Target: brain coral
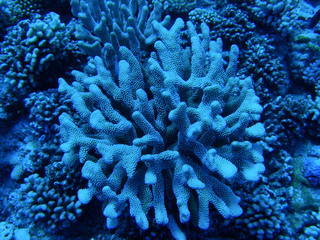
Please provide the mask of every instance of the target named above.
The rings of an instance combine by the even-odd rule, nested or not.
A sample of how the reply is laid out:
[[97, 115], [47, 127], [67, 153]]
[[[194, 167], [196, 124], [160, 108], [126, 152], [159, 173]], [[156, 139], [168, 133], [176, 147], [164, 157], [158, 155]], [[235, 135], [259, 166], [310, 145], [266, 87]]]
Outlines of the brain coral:
[[[94, 196], [103, 203], [108, 229], [117, 227], [122, 213], [127, 210], [142, 230], [148, 229], [150, 220], [154, 215], [155, 223], [168, 226], [175, 239], [186, 239], [178, 224], [187, 223], [191, 218], [196, 219], [199, 227], [206, 230], [209, 226], [209, 206], [213, 205], [223, 217], [239, 216], [243, 212], [239, 204], [240, 198], [234, 194], [230, 186], [233, 180], [257, 180], [264, 169], [262, 151], [262, 147], [259, 141], [265, 132], [262, 124], [258, 122], [262, 109], [256, 96], [250, 78], [242, 79], [235, 77], [236, 67], [239, 50], [237, 46], [233, 45], [228, 55], [229, 59], [228, 67], [224, 68], [224, 64], [221, 39], [210, 41], [208, 25], [202, 24], [200, 34], [189, 21], [186, 26], [182, 19], [177, 19], [173, 25], [168, 29], [156, 20], [151, 23], [158, 40], [154, 44], [154, 52], [150, 53], [147, 61], [142, 64], [127, 47], [121, 46], [117, 57], [111, 58], [120, 60], [106, 63], [98, 56], [91, 60], [83, 72], [73, 71], [76, 80], [70, 85], [62, 78], [59, 82], [59, 91], [66, 94], [73, 101], [73, 106], [80, 115], [80, 121], [65, 113], [60, 116], [60, 128], [63, 141], [61, 148], [64, 153], [63, 160], [72, 167], [78, 159], [83, 164], [82, 176], [88, 180], [88, 187], [78, 191], [79, 200], [86, 205]], [[114, 66], [115, 71], [110, 71], [107, 66]]]

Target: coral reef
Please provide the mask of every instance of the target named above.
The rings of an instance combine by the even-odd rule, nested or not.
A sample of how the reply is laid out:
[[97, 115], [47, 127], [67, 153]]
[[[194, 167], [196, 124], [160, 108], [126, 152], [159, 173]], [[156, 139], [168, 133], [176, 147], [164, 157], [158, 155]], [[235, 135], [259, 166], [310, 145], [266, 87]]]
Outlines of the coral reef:
[[153, 4], [161, 3], [163, 6], [165, 11], [166, 11], [177, 14], [178, 13], [187, 13], [193, 9], [197, 6], [197, 1], [195, 0], [152, 0]]
[[316, 84], [320, 81], [320, 37], [319, 33], [309, 30], [305, 30], [295, 36], [291, 43], [290, 47], [290, 52], [289, 56], [291, 60], [290, 63], [290, 68], [291, 74], [293, 79], [300, 84], [305, 84], [314, 88]]
[[[82, 211], [80, 207], [81, 203], [77, 199], [76, 195], [71, 193], [56, 183], [50, 183], [49, 178], [40, 177], [37, 173], [24, 178], [24, 183], [14, 192], [10, 196], [10, 201], [16, 213], [15, 224], [19, 224], [24, 225], [29, 222], [33, 224], [44, 224], [49, 231], [57, 231], [62, 228], [66, 228], [80, 216]], [[68, 186], [68, 182], [64, 185]]]
[[63, 112], [69, 111], [69, 107], [64, 98], [56, 89], [51, 89], [41, 92], [32, 92], [29, 96], [25, 98], [24, 105], [29, 112], [28, 117], [29, 125], [32, 130], [32, 135], [39, 138], [40, 142], [44, 142], [54, 139], [54, 135], [58, 133], [58, 119], [59, 115]]
[[320, 237], [319, 212], [320, 207], [319, 148], [320, 110], [319, 1], [303, 0], [90, 0], [0, 0], [0, 239], [8, 240], [151, 239], [193, 239], [316, 240]]
[[[302, 138], [306, 136], [310, 136], [314, 138], [319, 138], [319, 131], [317, 127], [319, 124], [316, 116], [318, 104], [312, 99], [310, 95], [306, 96], [302, 95], [287, 95], [284, 97], [279, 96], [273, 101], [269, 103], [265, 104], [264, 116], [263, 116], [267, 133], [268, 139], [270, 139], [269, 143], [274, 146], [286, 146], [286, 149], [290, 147], [295, 143], [294, 140]], [[314, 129], [309, 127], [314, 126]]]
[[299, 21], [297, 21], [299, 17], [299, 13], [298, 8], [299, 0], [286, 0], [282, 1], [270, 0], [254, 0], [250, 1], [234, 0], [229, 1], [235, 3], [242, 9], [248, 12], [250, 18], [262, 28], [269, 28], [266, 30], [273, 32], [277, 32], [284, 36], [291, 34], [299, 27]]
[[223, 38], [224, 43], [236, 44], [242, 47], [246, 41], [252, 37], [255, 29], [255, 24], [249, 21], [248, 17], [245, 12], [244, 12], [232, 5], [228, 4], [221, 9], [215, 9], [197, 8], [189, 12], [189, 19], [194, 23], [200, 23], [205, 22], [210, 28], [211, 39]]
[[320, 146], [313, 146], [313, 147], [310, 151], [305, 158], [304, 163], [304, 177], [308, 180], [311, 185], [315, 187], [320, 185]]
[[248, 75], [252, 77], [254, 81], [258, 96], [260, 97], [263, 103], [268, 103], [277, 96], [281, 95], [281, 96], [285, 95], [288, 91], [290, 85], [289, 81], [289, 75], [286, 70], [285, 66], [282, 64], [284, 61], [282, 57], [277, 55], [277, 50], [272, 43], [272, 41], [265, 36], [261, 36], [250, 38], [245, 44], [246, 46], [242, 56], [243, 57], [240, 61], [240, 70], [239, 70], [241, 74]]
[[0, 69], [1, 73], [5, 74], [1, 85], [4, 92], [1, 96], [1, 104], [0, 102], [1, 111], [8, 114], [15, 110], [16, 114], [23, 109], [22, 104], [23, 99], [31, 92], [36, 89], [47, 89], [56, 85], [56, 76], [65, 71], [63, 63], [72, 55], [76, 56], [77, 47], [71, 37], [72, 26], [68, 27], [60, 21], [59, 15], [54, 13], [50, 13], [43, 17], [36, 15], [34, 19], [21, 21], [9, 31], [1, 45], [0, 60], [1, 60]]

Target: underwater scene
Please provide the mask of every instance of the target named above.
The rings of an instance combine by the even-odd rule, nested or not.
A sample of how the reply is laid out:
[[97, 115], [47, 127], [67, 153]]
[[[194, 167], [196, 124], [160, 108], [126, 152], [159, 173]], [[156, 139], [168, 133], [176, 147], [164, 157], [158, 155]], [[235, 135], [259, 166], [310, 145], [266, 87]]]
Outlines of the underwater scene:
[[0, 240], [320, 240], [320, 0], [0, 0]]

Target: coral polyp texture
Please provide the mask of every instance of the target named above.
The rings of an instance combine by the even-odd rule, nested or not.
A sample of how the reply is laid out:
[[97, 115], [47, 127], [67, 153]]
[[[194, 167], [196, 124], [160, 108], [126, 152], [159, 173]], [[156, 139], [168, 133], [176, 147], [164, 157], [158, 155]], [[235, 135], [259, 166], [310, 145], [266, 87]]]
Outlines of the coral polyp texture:
[[[82, 72], [73, 70], [74, 80], [72, 84], [61, 78], [59, 82], [59, 91], [69, 97], [80, 118], [74, 119], [71, 114], [63, 113], [60, 117], [60, 131], [63, 141], [61, 148], [64, 153], [63, 161], [72, 168], [79, 160], [82, 165], [82, 176], [89, 181], [87, 188], [78, 190], [78, 197], [81, 203], [88, 204], [94, 197], [103, 202], [103, 213], [106, 218], [108, 228], [116, 228], [120, 223], [121, 217], [125, 211], [129, 212], [139, 227], [144, 230], [148, 229], [150, 221], [167, 226], [175, 239], [187, 239], [182, 230], [182, 225], [196, 218], [199, 229], [208, 229], [210, 225], [210, 204], [225, 218], [241, 215], [240, 198], [233, 193], [232, 188], [233, 182], [257, 181], [264, 171], [262, 139], [265, 133], [263, 125], [259, 120], [262, 109], [250, 78], [240, 78], [235, 75], [239, 50], [236, 45], [232, 45], [229, 53], [223, 52], [222, 39], [210, 40], [208, 26], [203, 23], [198, 31], [190, 21], [186, 23], [179, 17], [171, 27], [167, 28], [157, 21], [151, 22], [153, 34], [157, 39], [152, 46], [154, 51], [150, 53], [145, 61], [140, 61], [131, 50], [121, 45], [114, 58], [103, 59], [99, 56], [92, 58]], [[227, 57], [229, 63], [225, 66], [225, 60], [223, 56]]]

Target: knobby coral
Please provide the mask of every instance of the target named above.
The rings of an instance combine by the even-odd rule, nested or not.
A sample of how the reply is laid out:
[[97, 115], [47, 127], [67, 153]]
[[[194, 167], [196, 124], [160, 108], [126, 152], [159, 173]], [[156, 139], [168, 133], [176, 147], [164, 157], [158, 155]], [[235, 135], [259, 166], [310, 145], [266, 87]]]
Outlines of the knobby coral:
[[68, 62], [68, 64], [73, 63], [72, 57], [76, 56], [77, 45], [72, 40], [72, 24], [67, 26], [60, 21], [60, 17], [57, 13], [50, 12], [43, 17], [37, 14], [33, 19], [20, 21], [17, 25], [10, 29], [4, 40], [0, 45], [0, 73], [6, 75], [0, 82], [2, 93], [0, 96], [0, 111], [7, 113], [4, 117], [4, 120], [16, 117], [23, 107], [22, 103], [29, 93], [41, 89], [47, 89], [55, 85], [56, 76], [61, 76], [66, 71], [64, 63]]
[[[265, 134], [263, 125], [258, 122], [262, 109], [254, 92], [251, 78], [241, 79], [235, 77], [239, 48], [233, 44], [229, 53], [229, 63], [225, 70], [221, 39], [212, 42], [209, 37], [209, 28], [206, 24], [201, 24], [201, 32], [197, 33], [194, 25], [189, 21], [186, 28], [182, 19], [177, 19], [173, 25], [168, 29], [156, 20], [152, 22], [153, 33], [158, 39], [154, 44], [154, 50], [145, 63], [141, 63], [131, 50], [120, 45], [117, 57], [105, 59], [97, 56], [89, 63], [84, 72], [72, 71], [76, 81], [69, 85], [64, 79], [59, 79], [59, 91], [66, 94], [73, 101], [73, 106], [80, 116], [80, 120], [74, 119], [67, 112], [60, 115], [60, 128], [63, 141], [61, 148], [64, 152], [63, 161], [72, 167], [78, 159], [83, 163], [82, 174], [88, 181], [88, 187], [78, 191], [79, 200], [86, 205], [94, 196], [105, 204], [103, 212], [107, 219], [107, 228], [117, 228], [121, 214], [127, 209], [141, 229], [148, 229], [149, 220], [153, 215], [157, 224], [167, 225], [175, 239], [186, 239], [177, 222], [186, 223], [192, 218], [197, 219], [199, 228], [206, 229], [210, 226], [209, 207], [211, 203], [225, 218], [241, 215], [242, 210], [239, 204], [240, 198], [235, 195], [229, 185], [235, 180], [258, 180], [260, 175], [264, 170], [261, 139]], [[183, 33], [187, 33], [187, 39], [182, 39]]]

